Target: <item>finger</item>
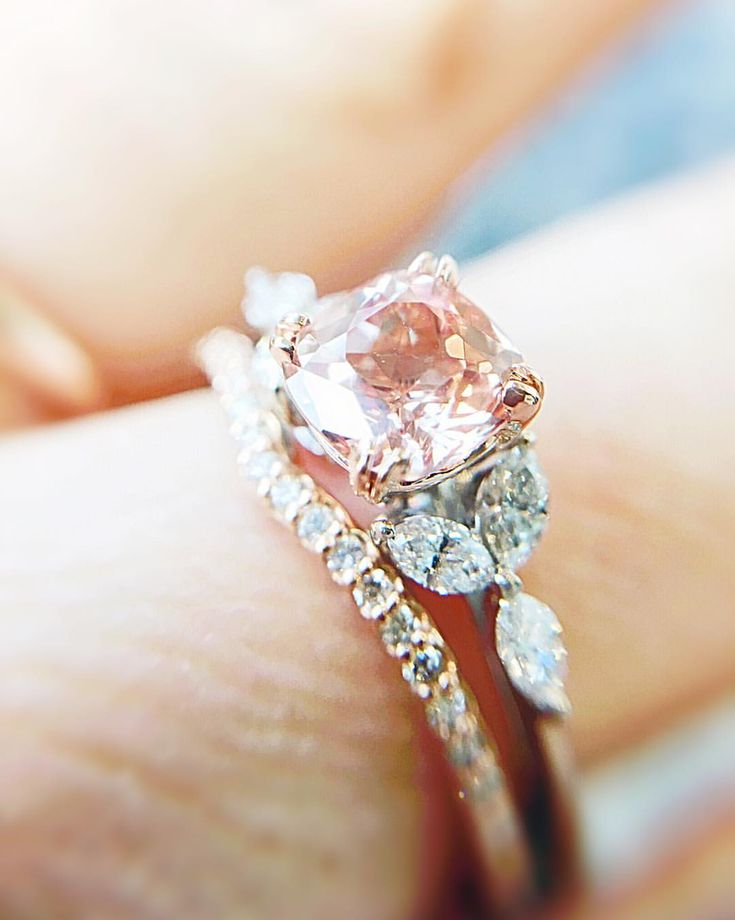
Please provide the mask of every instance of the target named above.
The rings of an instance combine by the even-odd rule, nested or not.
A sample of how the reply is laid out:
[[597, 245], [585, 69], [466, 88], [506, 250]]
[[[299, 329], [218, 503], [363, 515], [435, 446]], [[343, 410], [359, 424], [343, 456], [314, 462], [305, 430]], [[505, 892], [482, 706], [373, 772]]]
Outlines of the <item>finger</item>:
[[58, 416], [80, 414], [97, 408], [103, 403], [103, 390], [99, 376], [89, 355], [57, 325], [45, 317], [12, 287], [0, 284], [0, 430], [48, 420]]
[[568, 625], [577, 750], [589, 763], [664, 728], [685, 713], [714, 699], [731, 685], [735, 645], [735, 572], [728, 555], [735, 539], [735, 430], [730, 409], [735, 395], [728, 348], [733, 329], [732, 293], [735, 279], [730, 243], [735, 237], [735, 166], [730, 162], [678, 182], [664, 184], [507, 249], [468, 272], [465, 285], [524, 346], [530, 361], [545, 377], [548, 394], [538, 426], [540, 451], [551, 472], [553, 511], [550, 532], [525, 573], [529, 587], [549, 601]]
[[0, 764], [0, 897], [3, 915], [73, 915], [168, 916], [407, 916], [414, 905], [425, 854], [413, 706], [396, 670], [378, 648], [344, 592], [335, 591], [320, 564], [261, 513], [256, 496], [246, 494], [235, 480], [234, 460], [215, 404], [203, 393], [11, 442], [0, 453], [3, 486], [2, 579], [3, 642], [0, 651], [0, 734], [5, 753]]
[[252, 264], [311, 271], [325, 290], [362, 279], [404, 245], [450, 182], [497, 136], [549, 92], [576, 63], [645, 5], [646, 0], [496, 2], [417, 0], [400, 4], [370, 0], [347, 7], [316, 1], [291, 7], [286, 17], [278, 5], [252, 2], [237, 6], [164, 2], [136, 6], [78, 1], [70, 7], [39, 1], [11, 4], [4, 18], [15, 39], [0, 63], [0, 103], [8, 142], [0, 147], [0, 166], [5, 192], [0, 211], [0, 256], [4, 269], [91, 350], [122, 398], [161, 392], [193, 379], [187, 353], [192, 340], [214, 324], [236, 316], [243, 269]]

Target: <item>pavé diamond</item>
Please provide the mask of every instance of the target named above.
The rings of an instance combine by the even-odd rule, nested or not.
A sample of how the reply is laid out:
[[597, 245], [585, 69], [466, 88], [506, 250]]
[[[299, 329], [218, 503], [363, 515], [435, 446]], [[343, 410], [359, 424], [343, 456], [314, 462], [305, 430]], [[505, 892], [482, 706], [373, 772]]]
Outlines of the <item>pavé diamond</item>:
[[478, 491], [476, 509], [478, 525], [484, 538], [494, 557], [499, 563], [512, 569], [519, 567], [528, 559], [541, 537], [546, 526], [548, 514], [548, 484], [539, 464], [535, 451], [529, 447], [519, 445], [503, 453], [484, 479]]
[[463, 525], [445, 518], [424, 514], [417, 514], [403, 519], [392, 525], [392, 532], [385, 542], [391, 557], [403, 574], [422, 585], [442, 594], [470, 593], [486, 587], [493, 578], [495, 567], [492, 557], [484, 545]]
[[404, 678], [420, 696], [425, 697], [430, 695], [429, 684], [438, 678], [442, 671], [444, 664], [443, 641], [439, 633], [434, 629], [423, 629], [415, 630], [411, 637], [410, 655], [403, 665], [402, 673]]
[[313, 307], [316, 300], [316, 291], [313, 279], [306, 275], [291, 272], [271, 273], [259, 267], [252, 267], [245, 275], [245, 295], [242, 302], [242, 308], [248, 323], [263, 332], [270, 332], [279, 318], [288, 312], [309, 312]]
[[252, 390], [244, 387], [249, 387], [249, 381], [241, 389], [237, 388], [222, 396], [221, 403], [223, 408], [233, 424], [243, 430], [257, 423], [261, 416], [262, 406], [257, 396]]
[[285, 521], [291, 521], [302, 507], [308, 502], [313, 492], [313, 486], [309, 478], [299, 473], [284, 473], [276, 478], [271, 485], [268, 496], [271, 506], [278, 517]]
[[386, 615], [399, 601], [403, 586], [401, 580], [397, 578], [382, 568], [373, 568], [359, 577], [353, 589], [353, 596], [362, 616], [368, 619], [379, 619]]
[[384, 274], [362, 287], [330, 298], [309, 324], [297, 333], [294, 354], [283, 366], [286, 390], [296, 408], [312, 427], [330, 455], [346, 468], [357, 454], [365, 471], [382, 478], [396, 462], [400, 463], [400, 485], [409, 488], [426, 477], [447, 471], [462, 463], [513, 418], [525, 426], [539, 407], [515, 398], [504, 399], [503, 382], [511, 367], [522, 360], [518, 351], [479, 308], [452, 287], [430, 273], [399, 271]]
[[447, 691], [446, 695], [437, 696], [428, 704], [426, 712], [429, 723], [436, 733], [445, 740], [447, 739], [455, 728], [459, 719], [463, 717], [467, 711], [465, 694], [460, 686]]
[[297, 518], [296, 529], [298, 537], [305, 546], [314, 552], [320, 553], [333, 544], [336, 537], [344, 527], [345, 521], [343, 514], [332, 505], [325, 502], [315, 501], [302, 510]]
[[359, 533], [355, 531], [351, 531], [338, 537], [333, 546], [326, 554], [326, 565], [334, 581], [341, 585], [348, 585], [353, 584], [358, 575], [367, 570], [371, 566], [372, 557], [365, 538]]
[[238, 456], [238, 465], [244, 476], [254, 481], [263, 482], [274, 478], [283, 469], [284, 461], [282, 455], [272, 449], [253, 453], [245, 448]]
[[381, 637], [390, 653], [399, 656], [403, 655], [407, 650], [410, 644], [411, 636], [414, 631], [416, 623], [416, 612], [409, 603], [401, 603], [389, 613], [380, 628]]
[[469, 766], [479, 757], [483, 754], [487, 742], [484, 734], [478, 726], [474, 718], [468, 718], [463, 724], [461, 730], [453, 732], [450, 736], [448, 750], [450, 760], [457, 766]]
[[274, 400], [274, 395], [283, 378], [280, 368], [271, 354], [269, 344], [269, 337], [264, 336], [258, 342], [254, 350], [251, 362], [251, 375], [257, 389], [258, 394], [264, 405], [270, 405]]
[[235, 421], [230, 425], [230, 433], [237, 443], [244, 457], [246, 453], [254, 454], [273, 448], [280, 440], [277, 426], [272, 425], [264, 414], [259, 413], [256, 417], [246, 423]]
[[540, 709], [567, 712], [569, 705], [564, 689], [564, 679], [566, 675], [566, 652], [561, 636], [562, 628], [556, 616], [550, 607], [530, 595], [520, 592], [507, 599], [501, 600], [496, 623], [496, 642], [498, 654], [513, 685]]

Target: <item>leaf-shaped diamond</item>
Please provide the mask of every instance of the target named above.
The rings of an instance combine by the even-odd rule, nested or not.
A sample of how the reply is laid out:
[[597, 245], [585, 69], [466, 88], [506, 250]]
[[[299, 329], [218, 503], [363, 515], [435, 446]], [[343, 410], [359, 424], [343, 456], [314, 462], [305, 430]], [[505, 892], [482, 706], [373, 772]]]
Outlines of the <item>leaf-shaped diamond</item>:
[[395, 564], [405, 575], [418, 583], [443, 595], [470, 593], [484, 588], [492, 581], [495, 571], [493, 559], [487, 549], [466, 526], [448, 519], [426, 514], [416, 514], [392, 524], [390, 534], [386, 540], [386, 547]]
[[526, 562], [542, 536], [548, 517], [548, 484], [534, 450], [526, 445], [519, 445], [502, 453], [482, 482], [477, 493], [476, 508], [477, 526], [491, 552], [499, 565], [515, 570]]
[[569, 711], [569, 703], [564, 690], [564, 681], [567, 671], [567, 654], [561, 637], [562, 629], [558, 619], [550, 607], [528, 594], [520, 592], [501, 600], [496, 623], [496, 645], [498, 654], [513, 685], [539, 709], [563, 713]]

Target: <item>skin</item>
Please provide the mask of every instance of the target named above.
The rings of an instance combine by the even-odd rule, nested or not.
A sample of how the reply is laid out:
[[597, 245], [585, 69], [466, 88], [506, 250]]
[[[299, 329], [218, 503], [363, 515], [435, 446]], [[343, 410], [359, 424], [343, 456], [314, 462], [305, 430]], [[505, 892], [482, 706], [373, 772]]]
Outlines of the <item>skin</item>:
[[[12, 916], [404, 917], [446, 893], [448, 854], [458, 839], [436, 764], [423, 746], [414, 701], [345, 595], [327, 580], [320, 565], [270, 520], [235, 473], [232, 451], [211, 396], [193, 392], [7, 438], [1, 446], [0, 608], [4, 627], [0, 695], [0, 914]], [[192, 339], [213, 324], [235, 319], [244, 265], [311, 269], [324, 290], [360, 279], [403, 247], [452, 179], [642, 3], [482, 4], [468, 1], [356, 6], [349, 16], [314, 2], [307, 24], [285, 21], [281, 49], [264, 48], [253, 22], [273, 7], [228, 9], [225, 16], [187, 6], [180, 29], [166, 29], [172, 7], [146, 5], [156, 56], [128, 5], [67, 4], [63, 30], [55, 28], [56, 5], [10, 5], [16, 41], [2, 60], [14, 79], [0, 79], [0, 98], [12, 142], [1, 146], [0, 258], [5, 326], [17, 331], [1, 365], [0, 407], [8, 427], [190, 387], [197, 382], [187, 354]], [[728, 375], [735, 172], [726, 164], [706, 175], [656, 189], [545, 232], [464, 270], [465, 288], [513, 335], [545, 378], [549, 397], [539, 424], [540, 450], [554, 487], [554, 524], [524, 580], [563, 617], [570, 654], [574, 744], [585, 772], [723, 695], [735, 651], [732, 462], [732, 375]], [[717, 829], [692, 843], [677, 867], [677, 908], [699, 916], [722, 891], [728, 843]], [[630, 894], [619, 915], [670, 908], [672, 887], [666, 878]], [[391, 43], [379, 70], [361, 66], [370, 39], [392, 16]], [[326, 24], [343, 40], [325, 43], [317, 66], [309, 49]], [[23, 333], [40, 321], [44, 335]]]

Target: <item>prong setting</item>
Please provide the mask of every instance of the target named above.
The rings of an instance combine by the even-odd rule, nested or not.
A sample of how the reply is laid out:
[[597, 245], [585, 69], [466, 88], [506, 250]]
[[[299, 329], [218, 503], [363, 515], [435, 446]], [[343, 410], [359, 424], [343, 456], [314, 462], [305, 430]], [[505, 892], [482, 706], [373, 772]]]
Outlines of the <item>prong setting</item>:
[[371, 538], [376, 545], [380, 547], [393, 536], [395, 529], [392, 523], [386, 517], [379, 517], [374, 520], [370, 526], [369, 530]]
[[456, 288], [459, 283], [459, 270], [458, 265], [455, 259], [449, 255], [445, 254], [438, 260], [435, 274], [445, 283], [452, 288]]
[[295, 356], [295, 347], [299, 336], [311, 321], [311, 317], [306, 314], [298, 313], [292, 313], [285, 316], [278, 322], [270, 339], [270, 353], [282, 369], [293, 363]]
[[435, 274], [437, 270], [437, 257], [430, 251], [423, 251], [413, 259], [409, 266], [409, 272], [418, 272], [430, 274]]
[[407, 464], [397, 451], [392, 451], [378, 467], [374, 462], [370, 449], [366, 445], [353, 444], [348, 463], [350, 483], [355, 494], [375, 504], [381, 504], [388, 495], [401, 489], [401, 483]]
[[524, 425], [531, 421], [539, 411], [543, 399], [544, 389], [543, 382], [524, 364], [515, 364], [510, 367], [504, 377], [501, 395], [501, 403], [509, 418]]

